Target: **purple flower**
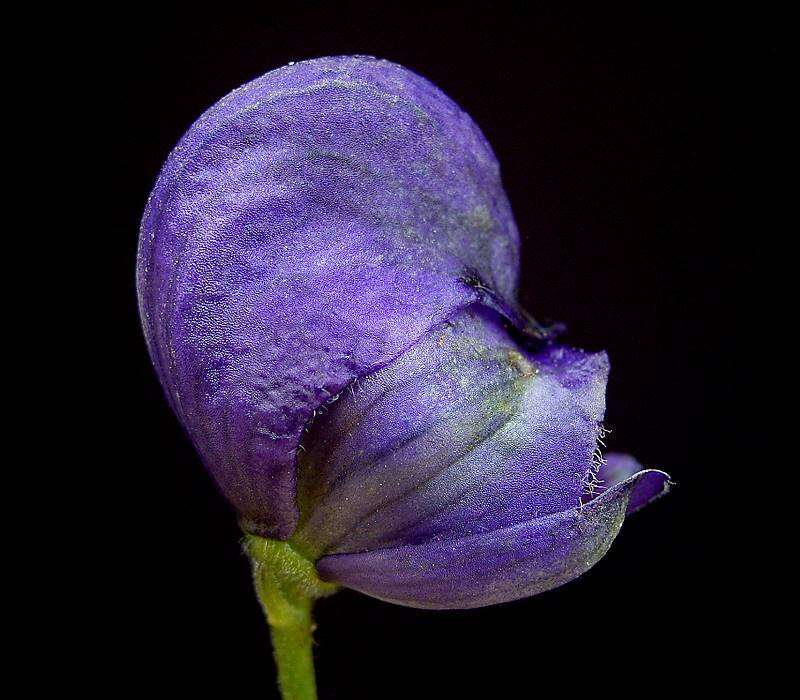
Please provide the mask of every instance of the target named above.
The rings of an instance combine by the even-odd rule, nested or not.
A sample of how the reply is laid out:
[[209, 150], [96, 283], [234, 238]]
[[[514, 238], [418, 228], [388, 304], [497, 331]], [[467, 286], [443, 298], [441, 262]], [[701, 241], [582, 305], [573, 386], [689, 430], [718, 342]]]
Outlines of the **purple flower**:
[[608, 357], [560, 346], [516, 304], [520, 240], [490, 146], [468, 115], [430, 83], [400, 66], [367, 57], [336, 57], [303, 62], [276, 70], [234, 91], [205, 113], [188, 131], [168, 159], [150, 197], [142, 224], [138, 268], [140, 309], [149, 351], [170, 403], [248, 533], [285, 541], [315, 564], [322, 578], [388, 600], [417, 607], [467, 608], [511, 600], [553, 588], [584, 572], [605, 554], [627, 514], [666, 491], [668, 476], [621, 455], [601, 455]]

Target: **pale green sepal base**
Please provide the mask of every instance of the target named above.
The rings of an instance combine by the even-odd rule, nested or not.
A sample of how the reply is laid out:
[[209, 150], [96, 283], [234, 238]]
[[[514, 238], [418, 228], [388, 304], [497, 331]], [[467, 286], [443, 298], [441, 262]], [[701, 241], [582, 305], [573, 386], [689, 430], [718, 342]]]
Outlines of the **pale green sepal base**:
[[244, 538], [243, 546], [251, 561], [255, 588], [270, 627], [279, 685], [284, 700], [316, 700], [317, 696], [313, 663], [312, 642], [313, 623], [311, 613], [313, 602], [318, 598], [329, 595], [337, 590], [337, 586], [320, 581], [313, 563], [297, 552], [288, 542], [272, 540], [248, 534]]

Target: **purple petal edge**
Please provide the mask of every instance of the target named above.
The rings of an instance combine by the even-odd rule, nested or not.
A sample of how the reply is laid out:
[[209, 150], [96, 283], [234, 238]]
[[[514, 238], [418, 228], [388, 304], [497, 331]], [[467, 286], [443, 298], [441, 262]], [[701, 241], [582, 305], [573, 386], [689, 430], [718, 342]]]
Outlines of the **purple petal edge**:
[[586, 505], [516, 525], [462, 538], [434, 540], [421, 544], [350, 554], [329, 555], [318, 561], [317, 567], [321, 577], [383, 600], [412, 607], [435, 609], [467, 609], [505, 602], [537, 594], [552, 589], [580, 576], [604, 556], [618, 532], [627, 512], [637, 509], [667, 488], [669, 478], [664, 472], [645, 469], [612, 487]]
[[657, 469], [646, 469], [631, 455], [619, 453], [607, 453], [605, 457], [605, 463], [599, 471], [598, 477], [608, 489], [629, 479], [635, 475], [640, 477], [630, 497], [627, 512], [632, 513], [639, 510], [646, 505], [666, 494], [673, 484], [668, 475]]

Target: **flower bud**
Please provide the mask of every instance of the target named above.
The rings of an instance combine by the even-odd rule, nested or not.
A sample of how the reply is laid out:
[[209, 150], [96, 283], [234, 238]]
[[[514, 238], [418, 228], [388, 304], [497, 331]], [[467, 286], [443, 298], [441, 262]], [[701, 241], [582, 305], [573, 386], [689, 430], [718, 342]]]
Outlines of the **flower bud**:
[[421, 607], [473, 607], [530, 595], [573, 579], [603, 556], [628, 512], [666, 490], [667, 478], [662, 472], [644, 471], [631, 458], [601, 458], [607, 357], [558, 346], [516, 303], [520, 240], [491, 149], [474, 122], [435, 86], [400, 66], [366, 57], [336, 57], [303, 62], [278, 69], [238, 89], [207, 111], [189, 130], [167, 160], [150, 197], [142, 223], [137, 278], [141, 316], [151, 357], [170, 403], [248, 533], [286, 541], [315, 563], [322, 577], [388, 600]]

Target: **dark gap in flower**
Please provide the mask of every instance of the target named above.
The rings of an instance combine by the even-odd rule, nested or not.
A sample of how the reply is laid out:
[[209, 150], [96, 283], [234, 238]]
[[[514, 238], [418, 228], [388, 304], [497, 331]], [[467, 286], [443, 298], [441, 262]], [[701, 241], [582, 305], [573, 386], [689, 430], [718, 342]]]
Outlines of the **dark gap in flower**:
[[548, 321], [544, 323], [540, 322], [516, 302], [509, 301], [495, 291], [492, 285], [484, 281], [477, 271], [469, 269], [459, 278], [460, 282], [475, 290], [481, 302], [501, 314], [504, 318], [504, 325], [509, 333], [521, 346], [530, 351], [536, 351], [553, 341], [556, 337], [567, 331], [564, 323]]

